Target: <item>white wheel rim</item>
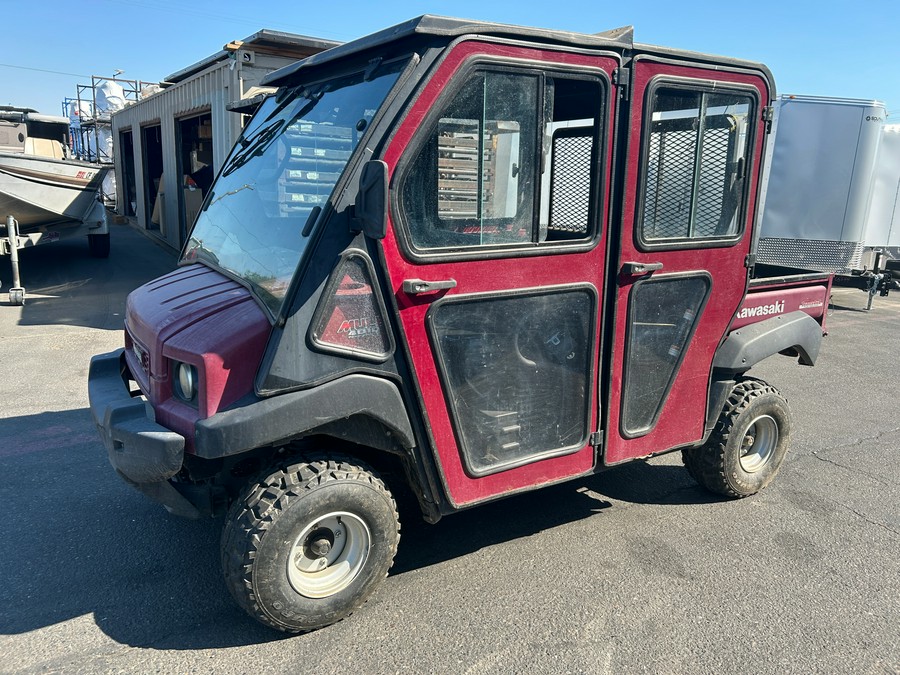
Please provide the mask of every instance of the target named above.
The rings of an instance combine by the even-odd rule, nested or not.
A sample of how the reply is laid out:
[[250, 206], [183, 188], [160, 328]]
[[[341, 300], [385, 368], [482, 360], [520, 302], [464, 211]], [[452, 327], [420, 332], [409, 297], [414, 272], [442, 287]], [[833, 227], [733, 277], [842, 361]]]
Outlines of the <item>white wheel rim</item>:
[[302, 531], [292, 544], [287, 564], [288, 581], [297, 593], [310, 598], [325, 598], [346, 589], [358, 575], [368, 557], [371, 544], [371, 535], [365, 522], [356, 515], [346, 512], [333, 512], [315, 520]]
[[769, 461], [773, 455], [779, 439], [779, 431], [777, 422], [770, 415], [763, 415], [754, 419], [747, 429], [742, 440], [740, 461], [741, 467], [746, 473], [755, 473], [762, 469]]

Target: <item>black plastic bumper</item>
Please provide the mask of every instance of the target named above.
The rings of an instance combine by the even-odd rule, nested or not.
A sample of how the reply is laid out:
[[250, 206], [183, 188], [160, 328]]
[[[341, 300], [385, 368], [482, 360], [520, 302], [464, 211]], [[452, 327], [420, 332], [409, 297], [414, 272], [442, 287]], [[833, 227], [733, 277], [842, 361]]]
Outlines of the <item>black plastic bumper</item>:
[[184, 437], [156, 423], [152, 417], [152, 411], [143, 399], [132, 397], [123, 374], [126, 370], [122, 348], [110, 353], [94, 356], [91, 361], [89, 375], [89, 394], [91, 414], [108, 453], [110, 462], [115, 469], [127, 482], [163, 505], [172, 513], [187, 517], [199, 517], [199, 511], [167, 481], [181, 469], [184, 456]]

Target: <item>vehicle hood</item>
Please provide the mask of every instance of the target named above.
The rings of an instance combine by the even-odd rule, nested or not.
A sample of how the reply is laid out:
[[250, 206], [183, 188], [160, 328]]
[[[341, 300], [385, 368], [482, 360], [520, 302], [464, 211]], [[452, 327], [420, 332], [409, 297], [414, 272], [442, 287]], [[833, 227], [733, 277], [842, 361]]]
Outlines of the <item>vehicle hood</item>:
[[[205, 391], [199, 402], [201, 417], [208, 416], [253, 390], [253, 381], [271, 329], [268, 318], [247, 289], [236, 282], [201, 264], [183, 266], [134, 290], [128, 297], [125, 316], [127, 356], [133, 374], [153, 404], [170, 397], [169, 370], [172, 359], [194, 364], [200, 369]], [[131, 342], [139, 344], [136, 351]]]

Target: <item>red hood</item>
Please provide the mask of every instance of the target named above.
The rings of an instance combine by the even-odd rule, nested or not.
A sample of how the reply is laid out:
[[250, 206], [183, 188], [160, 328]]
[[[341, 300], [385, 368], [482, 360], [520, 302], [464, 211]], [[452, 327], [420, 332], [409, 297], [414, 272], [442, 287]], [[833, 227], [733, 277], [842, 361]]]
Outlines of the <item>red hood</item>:
[[[128, 297], [125, 318], [127, 355], [130, 368], [156, 410], [158, 422], [165, 424], [169, 416], [183, 417], [190, 406], [172, 398], [170, 376], [171, 360], [195, 364], [200, 374], [199, 403], [191, 416], [190, 431], [197, 417], [204, 418], [253, 391], [253, 381], [265, 348], [271, 327], [267, 317], [246, 288], [200, 263], [180, 268], [133, 291]], [[170, 428], [181, 431], [187, 420], [182, 418], [180, 424], [175, 420]], [[140, 356], [141, 349], [146, 353], [142, 366]], [[135, 351], [132, 341], [137, 342], [139, 349]]]

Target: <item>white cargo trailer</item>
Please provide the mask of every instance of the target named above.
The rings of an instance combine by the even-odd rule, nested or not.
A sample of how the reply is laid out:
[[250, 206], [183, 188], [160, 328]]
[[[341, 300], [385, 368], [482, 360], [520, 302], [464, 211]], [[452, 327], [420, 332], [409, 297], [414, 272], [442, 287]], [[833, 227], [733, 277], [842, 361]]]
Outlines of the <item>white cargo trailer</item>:
[[866, 235], [866, 244], [871, 247], [884, 246], [887, 257], [895, 261], [900, 261], [900, 123], [882, 126], [881, 140], [879, 148], [871, 202], [867, 220]]
[[872, 297], [877, 291], [885, 295], [893, 283], [885, 270], [900, 262], [890, 258], [900, 258], [900, 217], [898, 213], [897, 194], [900, 177], [900, 135], [897, 125], [884, 125], [887, 116], [884, 104], [875, 100], [784, 95], [775, 101], [772, 118], [772, 136], [768, 145], [760, 208], [761, 217], [760, 238], [757, 249], [757, 262], [765, 265], [833, 273], [841, 280], [868, 291]]

